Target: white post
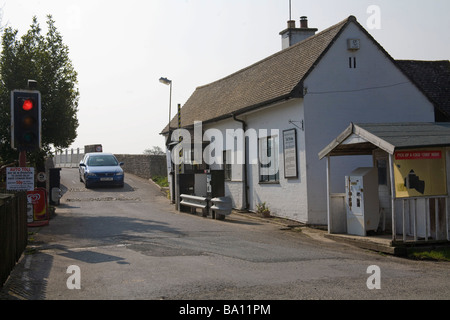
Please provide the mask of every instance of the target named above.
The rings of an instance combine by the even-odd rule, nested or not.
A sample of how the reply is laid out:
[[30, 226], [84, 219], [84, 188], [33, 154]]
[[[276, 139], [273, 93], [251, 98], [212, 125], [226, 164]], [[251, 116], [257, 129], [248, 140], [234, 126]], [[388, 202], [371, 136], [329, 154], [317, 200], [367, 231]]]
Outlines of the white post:
[[389, 154], [389, 166], [390, 172], [391, 192], [391, 203], [392, 223], [392, 240], [395, 241], [396, 239], [396, 232], [395, 205], [395, 199], [396, 195], [395, 190], [394, 169], [394, 156], [393, 154]]
[[435, 240], [439, 240], [439, 202], [438, 198], [435, 198]]
[[447, 234], [447, 240], [450, 241], [450, 237], [449, 222], [450, 218], [449, 220], [448, 202], [448, 197], [446, 197], [445, 200], [445, 205], [446, 211], [445, 209], [446, 215], [446, 226], [447, 230], [446, 228]]
[[403, 199], [402, 202], [402, 224], [403, 242], [406, 242], [406, 208], [405, 210], [406, 204], [406, 199]]
[[415, 198], [414, 201], [414, 241], [416, 242], [418, 240], [417, 233], [417, 198]]
[[55, 150], [54, 163], [55, 167], [58, 167], [58, 152], [59, 151]]
[[327, 209], [328, 229], [328, 233], [331, 234], [331, 226], [332, 222], [331, 215], [331, 198], [330, 175], [330, 156], [327, 156], [326, 166], [327, 192]]

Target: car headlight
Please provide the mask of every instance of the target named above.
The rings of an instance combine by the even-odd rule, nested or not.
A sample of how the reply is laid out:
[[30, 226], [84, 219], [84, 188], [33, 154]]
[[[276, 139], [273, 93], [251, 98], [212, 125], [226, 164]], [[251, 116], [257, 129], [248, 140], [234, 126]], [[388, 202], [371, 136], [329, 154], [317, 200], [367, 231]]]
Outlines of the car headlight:
[[122, 172], [118, 172], [117, 171], [116, 176], [122, 176], [125, 174]]
[[94, 177], [97, 175], [94, 173], [87, 173], [87, 176], [90, 177]]

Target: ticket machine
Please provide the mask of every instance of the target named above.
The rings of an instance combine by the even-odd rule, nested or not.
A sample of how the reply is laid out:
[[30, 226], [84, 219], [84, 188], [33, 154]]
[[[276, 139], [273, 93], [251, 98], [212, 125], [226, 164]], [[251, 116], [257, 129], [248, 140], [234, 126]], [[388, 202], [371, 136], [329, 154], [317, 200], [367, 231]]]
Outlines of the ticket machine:
[[378, 173], [377, 168], [358, 168], [345, 178], [346, 180], [346, 197], [347, 219], [347, 233], [353, 235], [366, 236], [368, 231], [375, 231], [377, 230], [380, 218], [379, 206], [378, 185]]

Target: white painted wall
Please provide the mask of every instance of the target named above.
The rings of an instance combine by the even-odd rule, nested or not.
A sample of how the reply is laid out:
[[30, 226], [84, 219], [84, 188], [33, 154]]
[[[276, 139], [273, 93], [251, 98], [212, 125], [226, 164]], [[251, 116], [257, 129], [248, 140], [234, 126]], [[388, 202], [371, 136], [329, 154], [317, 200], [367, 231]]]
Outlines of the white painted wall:
[[[270, 208], [272, 215], [291, 219], [299, 221], [306, 221], [307, 217], [307, 198], [305, 156], [305, 147], [304, 132], [301, 128], [301, 122], [304, 118], [303, 111], [303, 99], [296, 99], [247, 115], [246, 119], [248, 128], [258, 129], [267, 129], [270, 135], [270, 129], [279, 129], [279, 183], [270, 183], [268, 184], [259, 182], [259, 167], [256, 163], [249, 167], [249, 201], [251, 210], [256, 210], [256, 205], [265, 201]], [[297, 147], [298, 169], [299, 174], [297, 178], [286, 179], [284, 175], [283, 132], [282, 131], [294, 128], [297, 130]], [[291, 119], [299, 128], [290, 123]]]
[[[432, 105], [426, 98], [409, 80], [357, 26], [353, 23], [348, 26], [305, 81], [307, 92], [304, 99], [305, 111], [305, 123], [306, 159], [308, 187], [308, 223], [326, 224], [326, 160], [318, 161], [318, 153], [344, 130], [352, 122], [356, 123], [397, 122], [434, 122], [434, 109]], [[372, 157], [334, 157], [332, 161], [331, 191], [335, 193], [344, 192], [344, 176], [359, 166], [372, 166]], [[361, 47], [360, 51], [352, 52], [347, 50], [347, 41], [350, 37], [360, 39]], [[356, 58], [356, 68], [349, 68], [349, 57]]]
[[[272, 215], [283, 217], [299, 221], [306, 221], [307, 219], [305, 150], [304, 133], [301, 129], [301, 123], [303, 119], [303, 99], [295, 99], [238, 117], [247, 122], [247, 131], [253, 130], [258, 134], [257, 139], [250, 139], [246, 152], [252, 157], [245, 162], [257, 160], [258, 152], [258, 139], [270, 135], [272, 129], [278, 130], [279, 144], [278, 153], [280, 176], [279, 182], [266, 184], [259, 182], [259, 165], [248, 163], [248, 179], [249, 191], [248, 191], [250, 210], [255, 211], [257, 204], [264, 202], [270, 207]], [[284, 176], [283, 131], [293, 128], [297, 129], [297, 145], [298, 169], [299, 177], [286, 179]], [[226, 196], [230, 196], [233, 201], [233, 207], [239, 209], [245, 207], [244, 190], [244, 165], [234, 164], [232, 170], [232, 180], [225, 183]], [[205, 132], [205, 138], [208, 138], [209, 129], [216, 129], [223, 133], [224, 140], [234, 138], [226, 135], [227, 130], [242, 129], [242, 124], [231, 119], [227, 119], [213, 124], [207, 124], [202, 127]], [[220, 165], [210, 167], [214, 169], [221, 169]], [[223, 144], [226, 150], [226, 140]], [[293, 125], [290, 120], [300, 128]]]
[[[244, 171], [243, 164], [236, 163], [232, 165], [232, 174], [231, 181], [225, 181], [225, 196], [229, 196], [232, 200], [233, 208], [241, 209], [244, 205], [244, 176], [243, 178]], [[223, 150], [230, 150], [230, 140], [234, 148], [234, 152], [242, 152], [242, 150], [238, 150], [238, 143], [232, 135], [227, 134], [227, 130], [234, 131], [238, 129], [242, 129], [242, 124], [232, 119], [228, 119], [212, 124], [207, 124], [203, 125], [204, 136], [204, 140], [210, 140], [211, 136], [209, 133], [214, 133], [214, 129], [216, 129], [221, 133], [223, 140], [222, 142]], [[214, 164], [210, 166], [211, 170], [223, 170], [223, 166], [220, 164]], [[229, 144], [227, 147], [227, 140]]]

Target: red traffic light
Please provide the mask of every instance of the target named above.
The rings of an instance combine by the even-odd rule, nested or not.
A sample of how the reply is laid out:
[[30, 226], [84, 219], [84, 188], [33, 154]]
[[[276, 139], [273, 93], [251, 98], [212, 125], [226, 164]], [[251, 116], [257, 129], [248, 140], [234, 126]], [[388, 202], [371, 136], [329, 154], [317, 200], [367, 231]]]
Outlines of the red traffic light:
[[20, 151], [33, 151], [41, 149], [41, 106], [40, 101], [41, 97], [39, 91], [25, 90], [12, 90], [11, 95], [11, 147]]
[[32, 100], [28, 99], [23, 102], [22, 109], [25, 111], [29, 111], [33, 109], [34, 105]]

